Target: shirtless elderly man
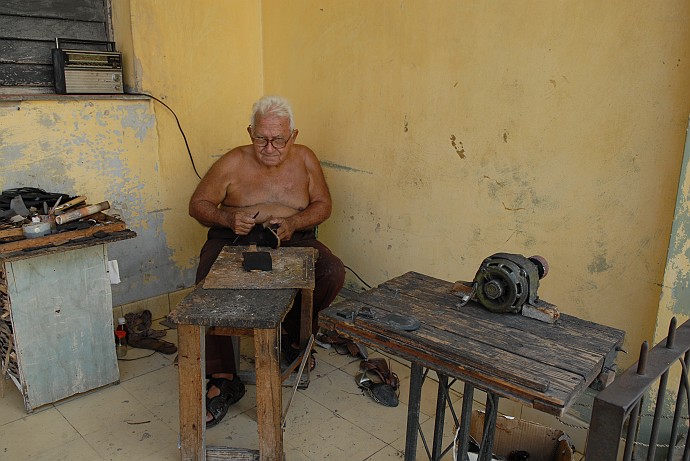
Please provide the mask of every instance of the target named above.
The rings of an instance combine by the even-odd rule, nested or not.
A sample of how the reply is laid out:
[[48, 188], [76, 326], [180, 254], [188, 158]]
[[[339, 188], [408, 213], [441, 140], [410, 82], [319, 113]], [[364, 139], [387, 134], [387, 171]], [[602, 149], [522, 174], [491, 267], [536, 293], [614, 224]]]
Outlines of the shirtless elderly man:
[[[217, 161], [202, 179], [190, 200], [189, 213], [202, 224], [209, 227], [208, 238], [201, 251], [196, 277], [197, 284], [208, 274], [213, 263], [225, 245], [244, 245], [255, 243], [260, 246], [269, 246], [276, 237], [263, 224], [268, 221], [281, 241], [281, 246], [313, 247], [319, 251], [315, 266], [314, 313], [313, 331], [317, 331], [317, 313], [330, 305], [342, 287], [345, 273], [343, 263], [324, 245], [316, 239], [315, 227], [330, 217], [332, 206], [331, 197], [318, 159], [312, 150], [295, 142], [299, 131], [295, 129], [292, 109], [286, 99], [275, 96], [265, 96], [254, 104], [249, 128], [250, 144], [234, 148]], [[231, 337], [208, 335], [206, 339], [206, 371], [210, 378], [207, 393], [207, 428], [218, 424], [227, 412], [229, 406], [238, 401], [245, 393], [244, 386], [236, 375], [236, 368]], [[299, 296], [282, 324], [289, 338], [288, 349], [296, 346], [299, 337], [300, 301]]]

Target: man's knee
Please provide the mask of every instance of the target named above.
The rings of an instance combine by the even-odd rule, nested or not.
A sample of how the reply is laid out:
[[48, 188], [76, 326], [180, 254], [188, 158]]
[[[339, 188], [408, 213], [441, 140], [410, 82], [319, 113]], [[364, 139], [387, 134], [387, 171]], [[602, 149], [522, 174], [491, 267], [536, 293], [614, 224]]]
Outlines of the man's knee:
[[318, 264], [320, 266], [317, 270], [317, 278], [321, 278], [328, 281], [330, 285], [342, 286], [345, 276], [345, 270], [343, 262], [336, 256], [329, 252], [328, 254], [323, 255], [323, 257], [319, 257]]

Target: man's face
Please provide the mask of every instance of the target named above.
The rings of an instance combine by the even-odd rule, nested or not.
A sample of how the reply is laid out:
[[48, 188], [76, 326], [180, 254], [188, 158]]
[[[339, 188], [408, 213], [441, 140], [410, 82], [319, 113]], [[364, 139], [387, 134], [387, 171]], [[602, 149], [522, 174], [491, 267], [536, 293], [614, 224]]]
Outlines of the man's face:
[[[269, 115], [257, 118], [255, 127], [249, 127], [250, 136], [252, 136], [254, 152], [261, 163], [267, 166], [278, 166], [286, 159], [294, 142], [296, 131], [291, 133], [288, 118]], [[266, 144], [264, 147], [260, 144]], [[280, 147], [275, 147], [275, 144]]]

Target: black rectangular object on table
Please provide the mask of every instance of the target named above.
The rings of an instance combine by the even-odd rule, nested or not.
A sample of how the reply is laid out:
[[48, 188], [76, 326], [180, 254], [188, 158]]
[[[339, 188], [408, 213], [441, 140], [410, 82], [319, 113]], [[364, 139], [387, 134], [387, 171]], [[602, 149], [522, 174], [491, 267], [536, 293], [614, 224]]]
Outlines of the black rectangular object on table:
[[272, 271], [272, 258], [269, 252], [261, 251], [255, 251], [253, 252], [243, 252], [243, 267], [245, 271]]

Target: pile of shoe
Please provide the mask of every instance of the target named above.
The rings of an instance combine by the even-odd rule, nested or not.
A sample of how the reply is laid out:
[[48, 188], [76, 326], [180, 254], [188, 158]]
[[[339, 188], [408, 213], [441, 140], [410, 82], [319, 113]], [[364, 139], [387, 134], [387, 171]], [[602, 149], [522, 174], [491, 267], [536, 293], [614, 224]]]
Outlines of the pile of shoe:
[[366, 347], [349, 339], [346, 337], [341, 335], [335, 331], [330, 330], [330, 331], [321, 332], [317, 334], [317, 344], [319, 344], [325, 348], [332, 346], [339, 355], [350, 355], [353, 357], [360, 357], [365, 360], [368, 358], [368, 353]]
[[148, 310], [143, 311], [135, 313], [129, 313], [125, 315], [127, 336], [127, 342], [130, 347], [154, 350], [166, 354], [172, 354], [176, 352], [177, 348], [173, 343], [159, 339], [167, 334], [165, 330], [156, 330], [152, 329], [152, 313]]
[[359, 388], [363, 389], [374, 401], [382, 405], [390, 407], [396, 407], [399, 402], [399, 389], [400, 383], [397, 375], [392, 370], [388, 362], [383, 358], [375, 358], [360, 361], [360, 370], [355, 379]]

